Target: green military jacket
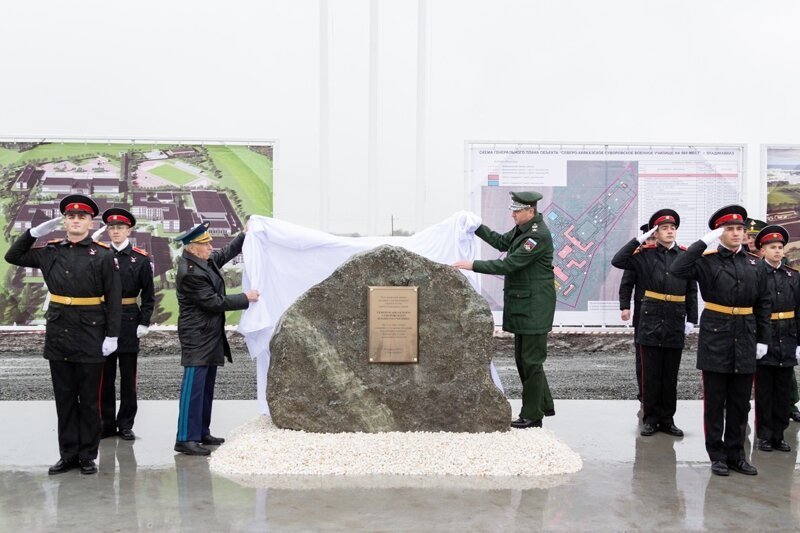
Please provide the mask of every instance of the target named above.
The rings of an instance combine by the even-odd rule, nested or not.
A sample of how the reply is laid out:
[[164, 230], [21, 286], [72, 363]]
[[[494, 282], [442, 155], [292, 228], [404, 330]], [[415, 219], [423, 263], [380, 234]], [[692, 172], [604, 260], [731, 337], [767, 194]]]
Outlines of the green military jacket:
[[555, 308], [556, 299], [552, 261], [553, 257], [553, 245], [551, 233], [544, 222], [541, 214], [537, 213], [532, 220], [502, 235], [491, 230], [483, 224], [474, 233], [495, 249], [508, 252], [504, 259], [473, 261], [473, 270], [478, 273], [504, 275], [504, 297], [503, 330], [520, 334], [542, 334], [551, 331]]

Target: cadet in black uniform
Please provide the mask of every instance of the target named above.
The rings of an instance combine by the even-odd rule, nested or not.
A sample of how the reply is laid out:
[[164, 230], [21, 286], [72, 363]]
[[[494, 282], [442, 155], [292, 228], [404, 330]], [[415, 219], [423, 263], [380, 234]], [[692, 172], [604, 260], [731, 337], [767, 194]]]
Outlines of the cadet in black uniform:
[[761, 264], [765, 270], [772, 311], [771, 315], [772, 337], [768, 353], [758, 358], [755, 383], [756, 434], [758, 438], [758, 448], [763, 451], [777, 450], [787, 452], [792, 450], [783, 437], [784, 431], [788, 426], [792, 376], [799, 352], [798, 343], [800, 334], [800, 273], [783, 264], [784, 246], [788, 241], [789, 234], [782, 226], [772, 225], [762, 229], [755, 238], [755, 244], [762, 252], [763, 260]]
[[[766, 286], [766, 273], [758, 256], [747, 253], [743, 245], [746, 210], [737, 204], [720, 208], [709, 220], [710, 232], [693, 244], [672, 263], [671, 271], [680, 278], [697, 280], [705, 306], [700, 322], [697, 359], [697, 368], [702, 371], [704, 398], [704, 425], [707, 451], [712, 462], [711, 472], [718, 475], [729, 475], [729, 469], [748, 475], [756, 475], [758, 471], [745, 460], [744, 443], [757, 355], [766, 355], [770, 339], [770, 299]], [[715, 249], [705, 253], [707, 246], [719, 237], [721, 244]]]
[[[97, 473], [95, 462], [100, 438], [100, 423], [98, 393], [105, 357], [116, 350], [120, 327], [121, 286], [114, 256], [106, 245], [93, 241], [89, 235], [92, 218], [98, 214], [98, 208], [90, 198], [80, 195], [69, 195], [60, 202], [60, 209], [63, 216], [49, 221], [27, 231], [15, 240], [5, 255], [5, 260], [14, 265], [40, 269], [50, 292], [50, 302], [45, 317], [47, 321], [44, 354], [49, 361], [57, 411], [60, 460], [49, 469], [49, 474], [58, 474], [79, 467], [82, 474]], [[32, 248], [37, 239], [55, 230], [63, 220], [67, 233], [66, 237], [48, 242], [45, 246]]]
[[[137, 223], [134, 215], [123, 208], [110, 208], [103, 213], [102, 218], [111, 241], [111, 246], [118, 263], [122, 287], [122, 305], [121, 326], [118, 349], [107, 358], [104, 369], [101, 393], [102, 438], [118, 434], [123, 440], [135, 440], [135, 435], [132, 429], [137, 411], [137, 359], [139, 348], [139, 339], [148, 333], [155, 302], [153, 275], [153, 267], [147, 252], [132, 245], [129, 240], [132, 228]], [[117, 362], [120, 370], [120, 407], [117, 413], [115, 385]]]
[[[642, 370], [643, 427], [640, 435], [651, 436], [658, 430], [673, 436], [683, 436], [683, 431], [674, 424], [677, 396], [677, 379], [685, 337], [697, 321], [697, 289], [695, 281], [678, 278], [670, 273], [670, 265], [686, 250], [675, 243], [676, 231], [680, 224], [679, 214], [672, 209], [662, 209], [652, 215], [649, 222], [650, 230], [639, 237], [633, 239], [619, 250], [611, 262], [615, 267], [636, 272], [636, 279], [644, 288], [639, 324], [636, 333], [636, 341], [640, 347]], [[654, 245], [639, 246], [654, 233], [658, 242]]]
[[[619, 289], [620, 315], [621, 320], [627, 321], [632, 319], [632, 323], [635, 337], [639, 321], [639, 313], [644, 290], [642, 284], [637, 282], [636, 270], [624, 270]], [[634, 339], [635, 363], [635, 369], [637, 384], [637, 398], [641, 403], [642, 397], [641, 356], [640, 357], [639, 343]], [[645, 223], [639, 228], [642, 233], [647, 233], [649, 230], [649, 223]], [[645, 240], [645, 244], [655, 244], [655, 239], [652, 235]], [[634, 308], [631, 318], [631, 296], [633, 296]]]

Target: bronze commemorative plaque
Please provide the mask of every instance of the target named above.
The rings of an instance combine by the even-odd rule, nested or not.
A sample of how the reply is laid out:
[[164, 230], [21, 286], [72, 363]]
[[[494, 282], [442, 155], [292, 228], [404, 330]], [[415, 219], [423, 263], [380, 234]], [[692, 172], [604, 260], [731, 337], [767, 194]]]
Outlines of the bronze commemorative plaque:
[[368, 300], [369, 363], [418, 363], [418, 287], [401, 286], [395, 287], [370, 286]]

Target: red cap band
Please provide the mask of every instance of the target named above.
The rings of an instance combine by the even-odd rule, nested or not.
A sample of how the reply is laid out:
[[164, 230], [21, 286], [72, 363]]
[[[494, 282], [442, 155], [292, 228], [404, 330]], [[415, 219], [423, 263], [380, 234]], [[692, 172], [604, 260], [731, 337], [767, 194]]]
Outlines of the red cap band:
[[122, 222], [130, 226], [132, 226], [130, 219], [122, 215], [118, 214], [114, 214], [107, 217], [108, 221], [109, 224], [115, 222]]
[[777, 233], [771, 233], [764, 236], [760, 241], [760, 243], [765, 244], [767, 243], [776, 241], [785, 242], [782, 234], [775, 232]]
[[715, 221], [715, 228], [732, 221], [737, 222], [743, 223], [743, 219], [741, 215], [737, 213], [728, 214], [723, 216], [719, 218]]
[[83, 211], [91, 215], [94, 215], [94, 210], [88, 205], [83, 203], [79, 203], [71, 203], [67, 205], [65, 209], [65, 213], [68, 211]]
[[669, 215], [665, 215], [655, 220], [653, 225], [656, 227], [662, 224], [666, 223], [670, 223], [674, 224], [675, 220], [673, 216]]

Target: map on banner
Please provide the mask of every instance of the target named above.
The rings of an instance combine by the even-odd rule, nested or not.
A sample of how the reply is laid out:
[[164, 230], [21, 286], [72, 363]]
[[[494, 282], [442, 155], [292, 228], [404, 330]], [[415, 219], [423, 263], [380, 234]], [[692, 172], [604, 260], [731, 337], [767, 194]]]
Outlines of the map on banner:
[[[4, 254], [13, 240], [27, 230], [60, 215], [59, 200], [70, 194], [87, 194], [96, 202], [101, 213], [112, 206], [129, 209], [138, 221], [130, 236], [132, 244], [147, 251], [153, 263], [156, 292], [156, 308], [151, 321], [155, 324], [177, 324], [177, 303], [174, 292], [174, 262], [181, 251], [171, 240], [177, 235], [202, 221], [209, 221], [215, 248], [225, 246], [242, 228], [248, 214], [272, 215], [273, 144], [225, 144], [85, 142], [0, 142], [0, 205], [2, 209], [3, 235], [0, 239], [0, 254]], [[0, 325], [37, 325], [43, 323], [43, 305], [48, 292], [39, 269], [17, 267], [2, 261], [0, 265], [3, 286], [0, 290]], [[223, 272], [230, 291], [241, 286], [241, 261], [240, 257], [228, 264]], [[64, 228], [37, 239], [36, 247], [65, 236]], [[92, 232], [103, 224], [99, 216], [93, 221]], [[229, 316], [229, 321], [238, 322], [238, 312]], [[105, 232], [98, 240], [110, 242]]]
[[786, 257], [790, 266], [796, 268], [800, 267], [800, 146], [768, 146], [763, 149], [762, 160], [763, 170], [766, 175], [768, 195], [767, 208], [767, 223], [783, 225], [789, 233], [789, 242], [785, 248]]
[[[639, 227], [658, 209], [669, 207], [681, 213], [678, 243], [689, 245], [706, 232], [707, 217], [718, 207], [740, 201], [742, 170], [742, 146], [627, 146], [607, 145], [589, 146], [483, 143], [469, 145], [470, 177], [474, 211], [480, 214], [485, 225], [502, 234], [514, 227], [508, 207], [510, 191], [535, 190], [544, 195], [538, 206], [553, 237], [554, 249], [553, 265], [557, 296], [556, 324], [619, 324], [619, 288], [622, 272], [610, 265], [614, 253], [639, 232]], [[481, 276], [482, 293], [498, 317], [503, 305], [503, 276]], [[481, 259], [503, 258], [504, 254], [482, 243]]]

